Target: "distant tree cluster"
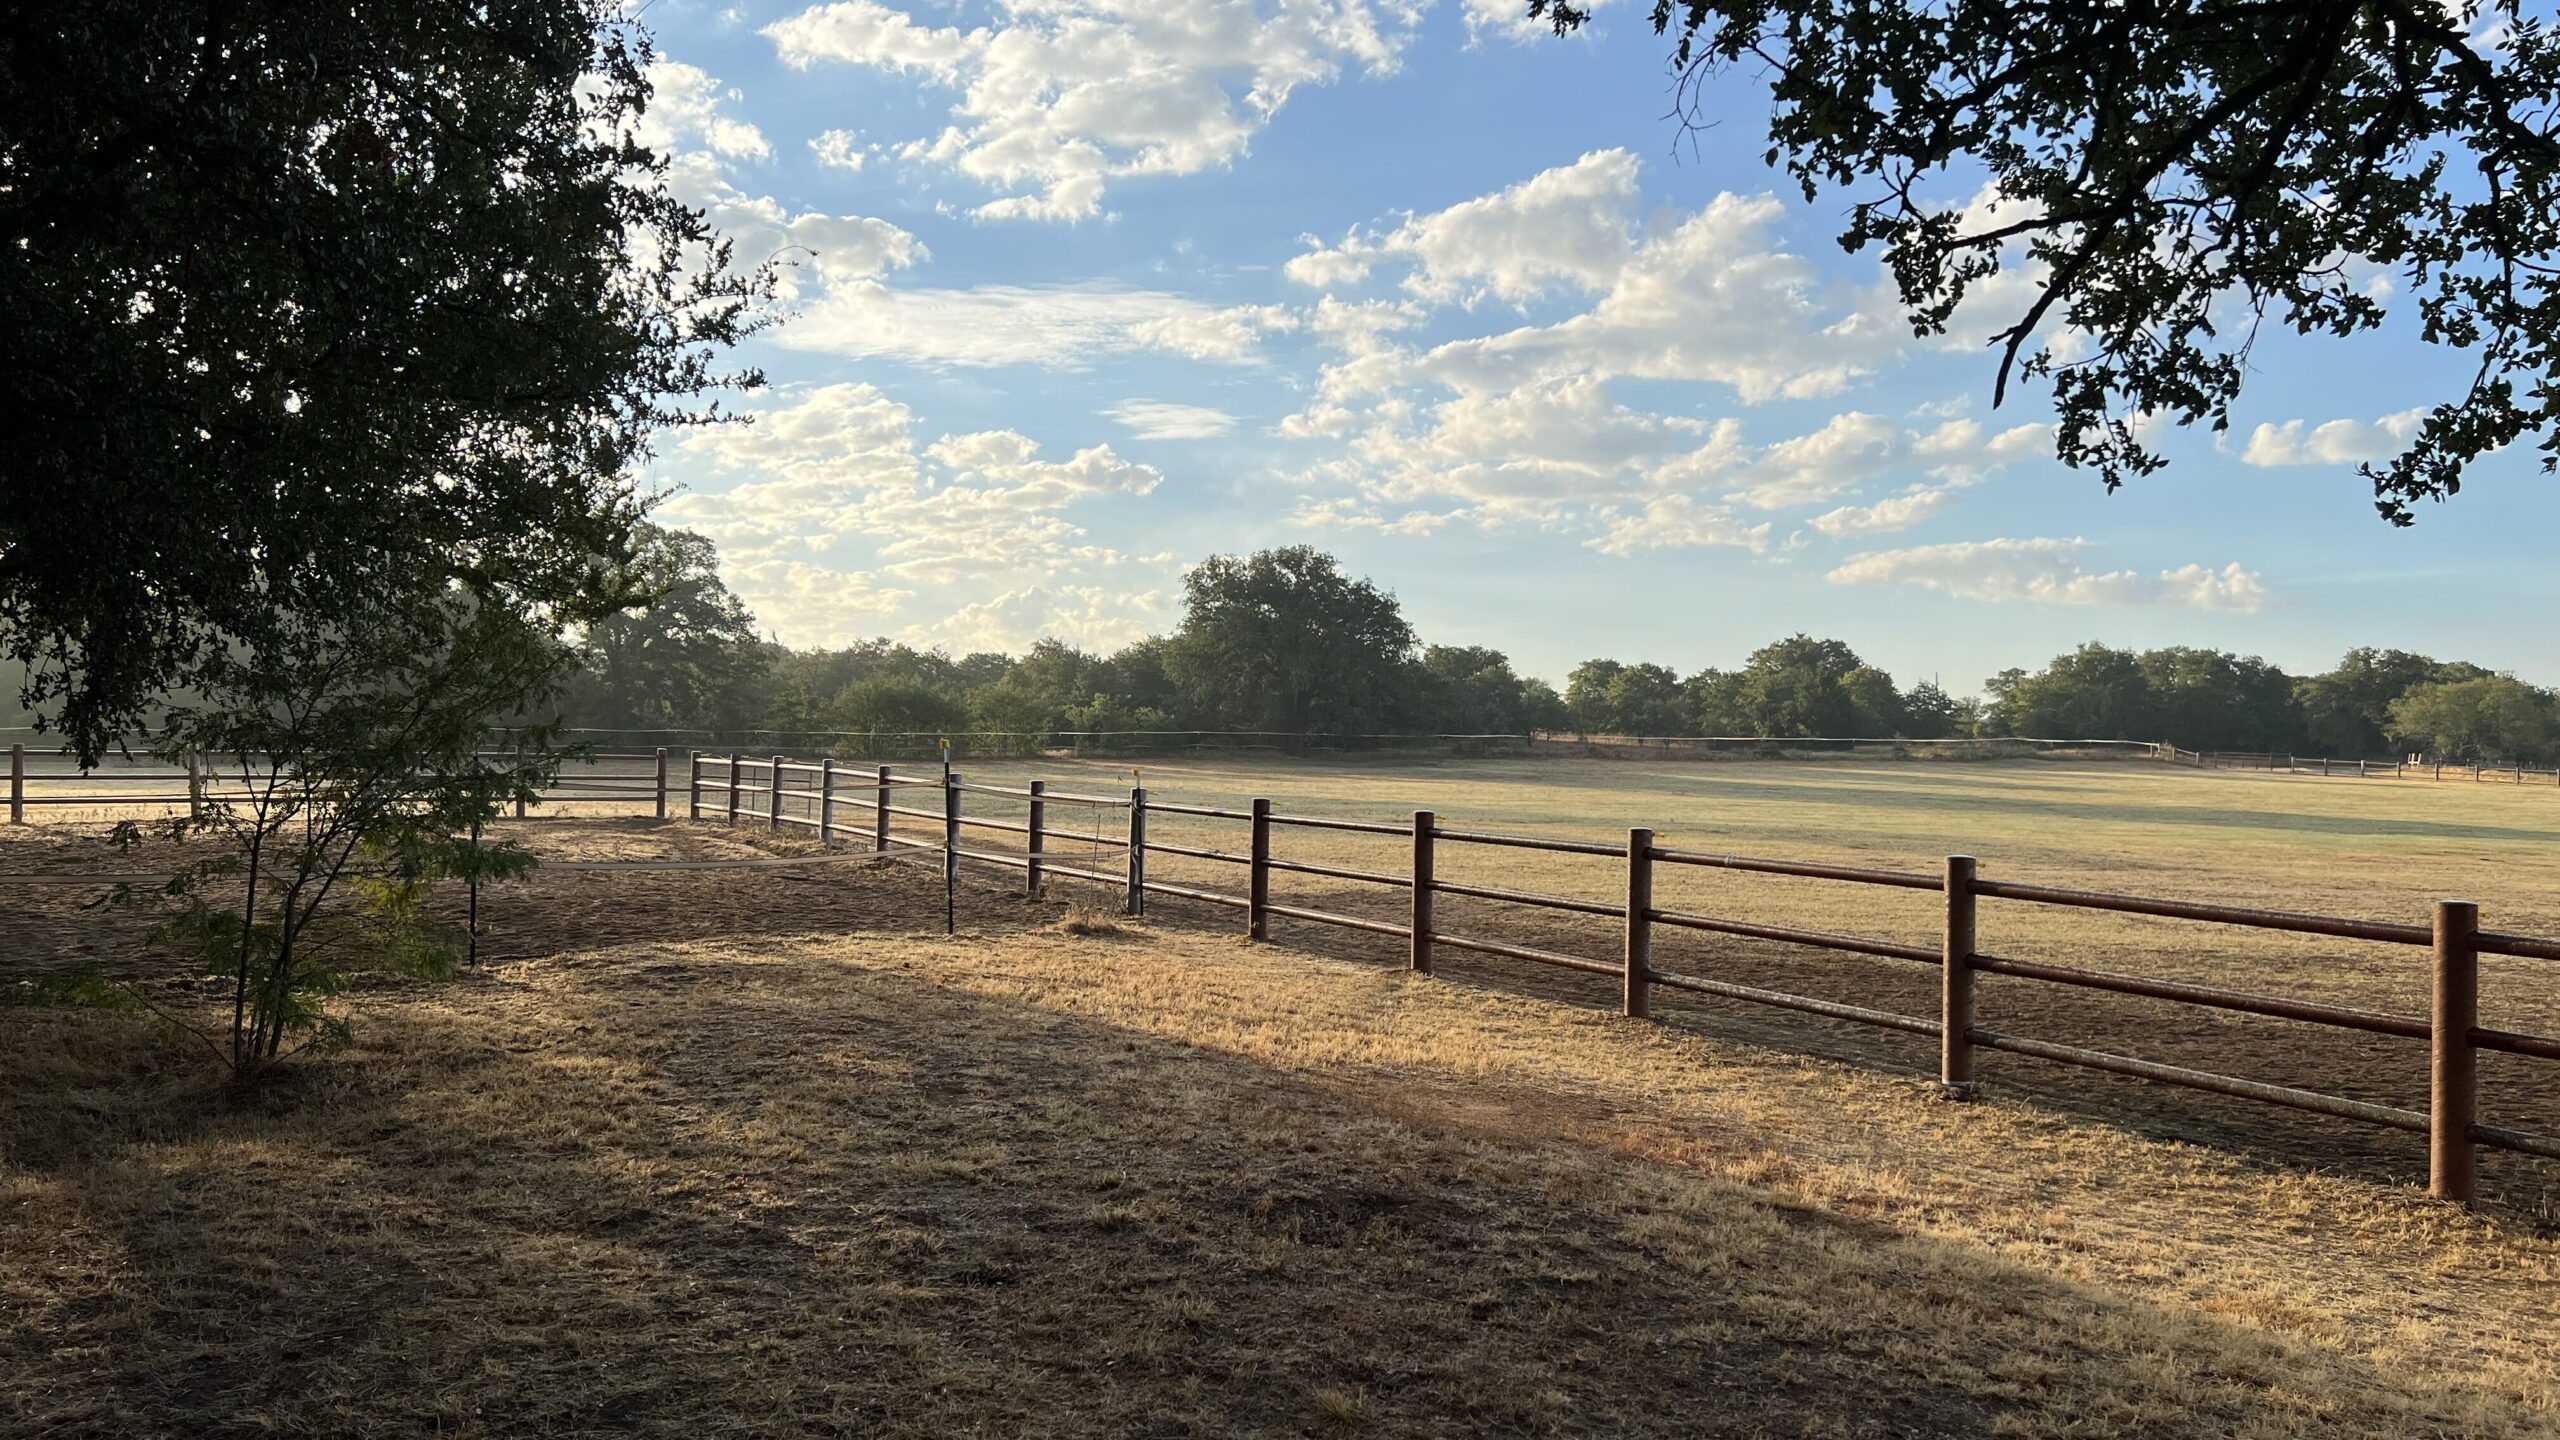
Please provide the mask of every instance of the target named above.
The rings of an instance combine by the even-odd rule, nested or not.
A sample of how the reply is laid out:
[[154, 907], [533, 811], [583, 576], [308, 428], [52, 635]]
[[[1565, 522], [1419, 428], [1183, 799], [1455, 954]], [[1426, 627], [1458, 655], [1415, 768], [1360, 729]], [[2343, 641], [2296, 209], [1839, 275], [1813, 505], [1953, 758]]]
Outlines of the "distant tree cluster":
[[2037, 670], [2010, 669], [1985, 681], [1983, 697], [1953, 695], [1931, 680], [1903, 688], [1841, 641], [1798, 634], [1761, 647], [1736, 668], [1682, 675], [1665, 665], [1594, 658], [1574, 668], [1562, 693], [1491, 648], [1422, 643], [1391, 596], [1308, 546], [1209, 559], [1189, 573], [1181, 625], [1105, 654], [1045, 638], [1022, 654], [944, 652], [881, 639], [832, 650], [793, 650], [759, 638], [747, 608], [720, 583], [712, 544], [698, 535], [650, 529], [639, 550], [657, 601], [588, 628], [569, 700], [569, 724], [610, 729], [902, 733], [1200, 730], [1312, 735], [1580, 733], [1585, 735], [2170, 740], [2189, 748], [2376, 757], [2423, 750], [2453, 761], [2549, 761], [2560, 756], [2560, 699], [2515, 677], [2399, 651], [2355, 649], [2333, 671], [2298, 678], [2259, 658], [2181, 646], [2136, 653], [2091, 642]]

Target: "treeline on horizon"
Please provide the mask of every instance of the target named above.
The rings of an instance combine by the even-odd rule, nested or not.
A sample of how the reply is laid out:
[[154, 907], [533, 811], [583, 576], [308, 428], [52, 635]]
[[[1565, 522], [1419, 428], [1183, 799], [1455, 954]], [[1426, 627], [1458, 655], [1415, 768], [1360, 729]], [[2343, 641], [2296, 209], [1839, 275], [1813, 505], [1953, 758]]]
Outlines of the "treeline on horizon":
[[1761, 647], [1737, 668], [1681, 674], [1664, 665], [1593, 658], [1574, 668], [1561, 691], [1487, 647], [1425, 644], [1392, 597], [1310, 546], [1212, 558], [1190, 571], [1179, 625], [1104, 655], [1044, 639], [1022, 654], [942, 652], [880, 639], [836, 649], [790, 649], [759, 638], [752, 614], [719, 580], [712, 543], [688, 532], [653, 531], [648, 556], [660, 602], [592, 628], [564, 718], [574, 726], [626, 730], [916, 733], [1187, 730], [1349, 735], [1582, 733], [1615, 735], [2169, 740], [2191, 749], [2278, 751], [2367, 759], [2423, 751], [2453, 761], [2551, 761], [2560, 750], [2560, 708], [2551, 692], [2479, 666], [2390, 650], [2354, 649], [2330, 672], [2296, 677], [2258, 658], [2183, 646], [2137, 653], [2090, 642], [2036, 670], [2010, 669], [1986, 679], [1981, 696], [1954, 695], [1926, 681], [1903, 689], [1841, 641], [1794, 634]]
[[641, 557], [657, 601], [592, 626], [576, 640], [581, 664], [559, 704], [565, 725], [615, 731], [927, 734], [968, 732], [1247, 731], [1313, 735], [1518, 735], [1533, 732], [1657, 736], [2068, 739], [2166, 741], [2191, 749], [2377, 758], [2422, 752], [2451, 763], [2560, 762], [2560, 696], [2511, 675], [2398, 650], [2356, 648], [2326, 673], [2295, 676], [2259, 658], [2188, 646], [2134, 652], [2091, 641], [2037, 669], [2011, 668], [1987, 679], [1979, 696], [1954, 695], [1927, 681], [1903, 688], [1841, 641], [1798, 634], [1767, 643], [1735, 668], [1682, 674], [1664, 665], [1595, 657], [1574, 668], [1561, 691], [1489, 647], [1428, 644], [1416, 636], [1395, 598], [1309, 546], [1210, 558], [1187, 575], [1184, 616], [1174, 629], [1102, 655], [1046, 638], [1022, 654], [945, 652], [880, 638], [837, 649], [792, 649], [760, 636], [753, 614], [720, 580], [713, 543], [698, 534], [647, 527]]

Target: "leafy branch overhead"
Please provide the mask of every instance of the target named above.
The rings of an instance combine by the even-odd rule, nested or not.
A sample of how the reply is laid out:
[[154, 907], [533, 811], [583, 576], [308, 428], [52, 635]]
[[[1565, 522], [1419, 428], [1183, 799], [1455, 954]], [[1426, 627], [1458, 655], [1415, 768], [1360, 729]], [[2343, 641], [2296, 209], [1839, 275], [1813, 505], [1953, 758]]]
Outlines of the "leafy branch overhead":
[[[2407, 525], [2417, 501], [2453, 495], [2472, 460], [2535, 435], [2549, 470], [2559, 456], [2560, 297], [2552, 285], [2560, 242], [2560, 44], [2541, 18], [2431, 0], [2234, 0], [2131, 4], [2108, 0], [1655, 0], [1653, 26], [1672, 38], [1682, 117], [1698, 124], [1709, 80], [1740, 65], [1764, 71], [1774, 102], [1767, 159], [1796, 177], [1809, 199], [1830, 188], [1854, 195], [1843, 247], [1880, 246], [1916, 333], [1945, 333], [1963, 302], [2003, 275], [1995, 402], [2022, 378], [2052, 384], [2062, 460], [2095, 470], [2111, 489], [2164, 464], [2137, 422], [2151, 415], [2226, 429], [2258, 332], [2269, 319], [2303, 334], [2352, 335], [2382, 327], [2404, 293], [2422, 339], [2466, 354], [2469, 382], [2435, 402], [2397, 457], [2362, 469], [2387, 520]], [[1570, 32], [1588, 12], [1563, 0], [1528, 0], [1528, 12]], [[1986, 181], [1988, 203], [1954, 207], [1946, 193]]]
[[27, 699], [88, 756], [237, 646], [280, 643], [302, 617], [348, 613], [400, 570], [432, 605], [447, 585], [570, 623], [610, 613], [642, 501], [629, 477], [659, 427], [709, 419], [703, 397], [757, 378], [720, 360], [726, 347], [770, 318], [770, 267], [732, 264], [727, 242], [667, 189], [665, 163], [633, 138], [649, 93], [647, 40], [613, 0], [530, 0], [502, 5], [318, 4], [305, 0], [91, 0], [11, 14], [0, 31], [0, 219], [0, 422], [0, 650], [31, 668]]

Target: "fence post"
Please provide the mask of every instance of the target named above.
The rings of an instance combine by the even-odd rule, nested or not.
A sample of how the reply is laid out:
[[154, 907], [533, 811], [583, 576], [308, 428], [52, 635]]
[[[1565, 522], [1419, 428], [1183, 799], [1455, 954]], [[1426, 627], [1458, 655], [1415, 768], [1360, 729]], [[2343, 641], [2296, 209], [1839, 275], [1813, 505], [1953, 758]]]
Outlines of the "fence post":
[[1433, 811], [1417, 810], [1412, 817], [1412, 898], [1409, 967], [1414, 973], [1432, 974], [1434, 958], [1433, 934], [1435, 925], [1436, 866], [1434, 848], [1436, 817]]
[[1247, 921], [1249, 939], [1259, 941], [1268, 939], [1268, 921], [1271, 800], [1259, 797], [1252, 800], [1249, 848]]
[[1035, 779], [1028, 782], [1029, 804], [1026, 844], [1025, 895], [1037, 900], [1042, 894], [1046, 823], [1045, 781]]
[[1631, 1018], [1646, 1018], [1649, 1014], [1650, 956], [1650, 912], [1652, 908], [1652, 855], [1654, 831], [1640, 827], [1629, 830], [1624, 955], [1624, 1014]]
[[959, 862], [961, 795], [962, 776], [947, 769], [944, 773], [944, 828], [943, 867], [946, 896], [946, 934], [953, 934], [956, 927], [956, 886]]
[[10, 787], [9, 820], [11, 824], [25, 824], [25, 756], [23, 743], [12, 743], [10, 747]]
[[702, 753], [698, 751], [690, 751], [688, 782], [688, 821], [700, 820], [702, 793]]
[[521, 786], [523, 765], [523, 747], [520, 742], [515, 749], [516, 778], [519, 786], [514, 803], [514, 814], [517, 819], [525, 819], [528, 814], [528, 802]]
[[784, 799], [785, 756], [777, 755], [771, 758], [769, 773], [769, 804], [768, 809], [769, 829], [778, 830], [782, 827]]
[[655, 818], [662, 821], [668, 818], [669, 800], [669, 775], [668, 750], [662, 746], [655, 749]]
[[1976, 973], [1973, 966], [1977, 945], [1977, 897], [1973, 891], [1978, 861], [1972, 856], [1946, 857], [1943, 884], [1945, 911], [1942, 944], [1941, 1083], [1959, 1097], [1970, 1097], [1975, 1087], [1975, 1054], [1969, 1035], [1976, 1018]]
[[1129, 816], [1127, 856], [1127, 895], [1125, 905], [1126, 913], [1134, 917], [1144, 915], [1145, 889], [1146, 789], [1141, 785], [1132, 788]]
[[191, 748], [187, 753], [186, 760], [189, 810], [191, 819], [201, 819], [204, 795], [204, 780], [202, 754]]
[[726, 808], [726, 821], [734, 825], [739, 817], [740, 794], [739, 783], [742, 755], [734, 752], [728, 756]]
[[819, 822], [819, 837], [823, 846], [831, 846], [833, 842], [834, 818], [834, 791], [836, 772], [836, 760], [831, 756], [821, 758], [818, 816]]
[[2433, 990], [2431, 1011], [2430, 1194], [2468, 1206], [2476, 1192], [2476, 1153], [2471, 1137], [2477, 1102], [2477, 1056], [2470, 1036], [2478, 1021], [2478, 906], [2471, 902], [2438, 900], [2433, 911]]
[[875, 851], [886, 852], [891, 847], [891, 824], [890, 805], [893, 773], [892, 766], [882, 764], [876, 768], [876, 796], [874, 822]]

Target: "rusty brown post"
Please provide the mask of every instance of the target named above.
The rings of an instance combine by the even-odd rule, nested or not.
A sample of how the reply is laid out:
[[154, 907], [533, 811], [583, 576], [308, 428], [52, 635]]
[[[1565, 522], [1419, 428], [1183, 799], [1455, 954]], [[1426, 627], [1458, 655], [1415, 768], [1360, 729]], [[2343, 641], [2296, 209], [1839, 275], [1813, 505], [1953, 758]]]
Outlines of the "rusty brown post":
[[831, 756], [821, 758], [818, 811], [819, 837], [823, 846], [832, 845], [834, 827], [834, 793], [836, 774], [836, 760]]
[[1946, 858], [1943, 883], [1945, 911], [1942, 941], [1941, 1083], [1953, 1094], [1969, 1098], [1975, 1088], [1975, 1055], [1970, 1036], [1976, 1017], [1976, 975], [1973, 964], [1977, 949], [1977, 897], [1974, 891], [1977, 863], [1974, 857], [1950, 856]]
[[2431, 1011], [2430, 1194], [2468, 1207], [2476, 1192], [2476, 1154], [2471, 1135], [2477, 1107], [2477, 1056], [2470, 1036], [2478, 1021], [2478, 906], [2471, 902], [2439, 900], [2433, 912], [2433, 991]]
[[1627, 849], [1626, 908], [1624, 935], [1624, 1014], [1634, 1019], [1649, 1016], [1650, 956], [1650, 913], [1652, 909], [1652, 857], [1654, 830], [1639, 827], [1630, 829]]
[[890, 811], [893, 771], [890, 765], [879, 765], [876, 770], [876, 797], [874, 823], [875, 851], [886, 852], [891, 846], [891, 816]]
[[740, 814], [740, 772], [743, 756], [734, 752], [728, 756], [726, 815], [727, 822], [734, 825]]
[[1247, 917], [1249, 938], [1258, 941], [1268, 939], [1268, 922], [1271, 801], [1267, 798], [1255, 798], [1251, 805]]
[[695, 822], [700, 819], [702, 792], [702, 753], [694, 750], [690, 754], [688, 784], [688, 819]]
[[1410, 922], [1409, 968], [1416, 973], [1431, 974], [1434, 962], [1433, 935], [1435, 923], [1436, 861], [1434, 850], [1436, 815], [1430, 810], [1417, 810], [1412, 816], [1412, 900]]
[[662, 821], [668, 818], [669, 802], [669, 759], [667, 749], [662, 746], [655, 749], [655, 818]]
[[1027, 896], [1036, 900], [1042, 896], [1046, 827], [1045, 781], [1035, 779], [1028, 782], [1029, 812], [1027, 827], [1025, 880]]
[[10, 791], [9, 820], [11, 824], [25, 824], [25, 752], [23, 743], [12, 743], [10, 750]]

